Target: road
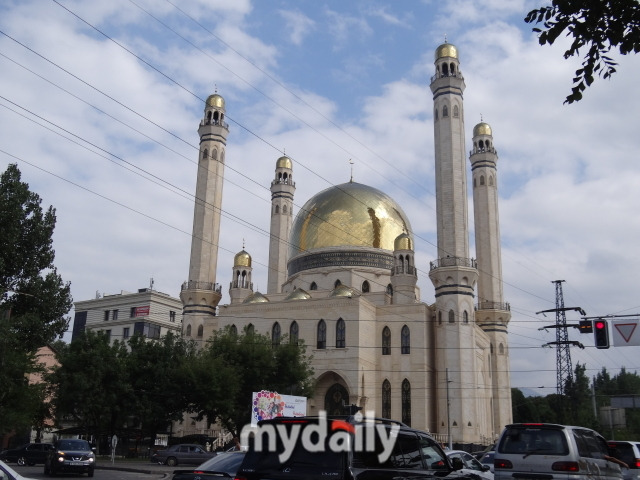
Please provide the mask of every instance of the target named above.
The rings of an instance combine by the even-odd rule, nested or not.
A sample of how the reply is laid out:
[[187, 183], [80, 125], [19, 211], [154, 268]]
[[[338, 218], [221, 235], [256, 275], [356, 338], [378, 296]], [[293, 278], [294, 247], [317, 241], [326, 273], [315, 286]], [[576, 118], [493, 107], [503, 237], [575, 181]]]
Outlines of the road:
[[[138, 471], [126, 471], [122, 470], [97, 468], [93, 478], [96, 480], [128, 480], [141, 479], [150, 480], [163, 479], [168, 480], [172, 477], [171, 473], [176, 467], [157, 466], [147, 463], [138, 465], [127, 465], [125, 468]], [[28, 478], [41, 479], [51, 479], [52, 477], [44, 476], [44, 469], [42, 465], [17, 467], [15, 463], [10, 464], [10, 466], [20, 474]], [[83, 475], [69, 474], [57, 478], [87, 478], [86, 474]], [[104, 464], [105, 468], [108, 465]]]

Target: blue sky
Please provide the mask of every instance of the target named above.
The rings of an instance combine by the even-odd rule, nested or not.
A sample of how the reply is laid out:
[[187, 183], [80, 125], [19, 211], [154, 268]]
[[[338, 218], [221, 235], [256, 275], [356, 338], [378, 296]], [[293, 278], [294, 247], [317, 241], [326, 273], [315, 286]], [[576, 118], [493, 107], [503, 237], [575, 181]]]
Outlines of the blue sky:
[[[541, 47], [523, 18], [538, 3], [526, 0], [364, 2], [278, 1], [215, 1], [117, 0], [102, 2], [20, 0], [0, 3], [0, 171], [16, 161], [32, 189], [57, 210], [58, 222], [54, 238], [57, 266], [78, 300], [145, 287], [153, 276], [156, 289], [177, 296], [188, 270], [199, 122], [205, 98], [216, 89], [226, 99], [229, 133], [218, 278], [226, 295], [234, 255], [245, 246], [254, 260], [254, 287], [266, 291], [270, 186], [276, 159], [285, 151], [294, 161], [297, 208], [320, 189], [349, 180], [352, 159], [355, 180], [379, 188], [400, 203], [414, 226], [422, 301], [435, 301], [427, 270], [436, 253], [431, 77], [434, 51], [445, 37], [458, 47], [465, 84], [466, 143], [470, 147], [472, 127], [482, 119], [492, 125], [498, 155], [500, 210], [505, 298], [513, 306], [510, 330], [512, 385], [546, 394], [556, 392], [555, 350], [540, 346], [556, 339], [553, 331], [538, 330], [551, 321], [534, 313], [555, 306], [554, 280], [564, 279], [565, 306], [582, 306], [589, 315], [640, 313], [637, 290], [640, 183], [637, 79], [640, 72], [640, 56], [619, 57], [619, 70], [610, 81], [597, 81], [580, 104], [562, 105], [580, 60], [563, 60], [565, 38], [552, 47]], [[596, 351], [590, 336], [569, 332], [587, 348], [572, 348], [573, 363], [586, 363], [588, 375], [595, 375], [604, 364], [611, 372], [639, 369], [638, 346]]]

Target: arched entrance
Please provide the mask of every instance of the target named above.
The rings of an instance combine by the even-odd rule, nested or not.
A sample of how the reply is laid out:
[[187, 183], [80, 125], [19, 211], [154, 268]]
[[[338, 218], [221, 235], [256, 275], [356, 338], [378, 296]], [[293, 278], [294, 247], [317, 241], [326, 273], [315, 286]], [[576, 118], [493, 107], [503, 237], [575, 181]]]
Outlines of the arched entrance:
[[338, 383], [334, 383], [327, 391], [326, 396], [325, 394], [324, 408], [328, 415], [346, 415], [347, 413], [345, 406], [350, 405], [349, 400], [349, 395], [347, 389], [342, 385]]

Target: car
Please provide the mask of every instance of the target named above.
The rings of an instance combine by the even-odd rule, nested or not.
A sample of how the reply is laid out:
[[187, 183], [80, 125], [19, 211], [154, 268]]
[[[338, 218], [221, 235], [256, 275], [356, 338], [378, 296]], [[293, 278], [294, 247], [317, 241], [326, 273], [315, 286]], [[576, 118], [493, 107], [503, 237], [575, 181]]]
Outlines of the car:
[[544, 423], [518, 423], [505, 426], [496, 446], [494, 461], [494, 480], [512, 480], [516, 478], [525, 479], [565, 480], [569, 478], [573, 480], [622, 480], [623, 476], [619, 461], [610, 456], [609, 448], [606, 440], [597, 432], [586, 427]]
[[8, 466], [7, 464], [0, 460], [0, 479], [5, 480], [36, 480], [31, 477], [25, 477], [21, 475], [17, 472]]
[[44, 471], [45, 475], [55, 476], [59, 473], [86, 473], [89, 477], [93, 477], [96, 463], [96, 459], [94, 451], [88, 441], [81, 439], [60, 439], [53, 443], [54, 448], [49, 451], [45, 462]]
[[205, 480], [211, 478], [218, 478], [221, 476], [227, 476], [233, 479], [237, 471], [245, 456], [245, 452], [241, 451], [232, 451], [228, 452], [223, 452], [219, 453], [214, 457], [206, 461], [194, 469], [190, 470], [174, 470], [172, 480]]
[[[463, 473], [474, 474], [478, 475], [481, 479], [488, 480], [494, 480], [494, 476], [488, 465], [483, 464], [470, 453], [460, 450], [450, 450], [445, 452], [454, 467], [460, 468]], [[459, 461], [462, 465], [461, 469], [456, 463]]]
[[19, 466], [30, 465], [34, 465], [38, 463], [44, 463], [49, 450], [53, 448], [53, 444], [49, 443], [29, 443], [13, 449], [4, 450], [4, 451], [0, 453], [0, 460], [7, 462], [16, 462]]
[[487, 451], [480, 459], [480, 463], [481, 463], [490, 467], [490, 470], [493, 474], [494, 470], [494, 463], [495, 451]]
[[628, 465], [628, 469], [623, 469], [623, 475], [625, 480], [640, 480], [640, 442], [636, 441], [620, 441], [610, 440], [608, 443], [610, 454]]
[[388, 479], [392, 478], [478, 480], [477, 476], [472, 476], [454, 468], [439, 444], [427, 433], [410, 427], [403, 423], [388, 419], [356, 416], [338, 417], [322, 415], [316, 417], [274, 418], [260, 421], [241, 437], [242, 445], [248, 445], [248, 450], [236, 474], [236, 480], [288, 479], [323, 480], [329, 479], [336, 480]]
[[175, 466], [183, 464], [198, 465], [202, 464], [204, 461], [216, 456], [217, 453], [213, 451], [207, 451], [201, 446], [197, 444], [177, 444], [155, 453], [151, 456], [150, 460], [155, 463], [165, 464], [169, 466]]

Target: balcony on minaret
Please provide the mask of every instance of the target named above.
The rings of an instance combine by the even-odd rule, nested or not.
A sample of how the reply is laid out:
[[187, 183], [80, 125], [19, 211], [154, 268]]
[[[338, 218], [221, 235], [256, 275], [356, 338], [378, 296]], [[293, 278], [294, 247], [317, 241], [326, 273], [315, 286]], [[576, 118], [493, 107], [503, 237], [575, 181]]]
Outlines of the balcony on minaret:
[[475, 308], [478, 310], [493, 310], [510, 311], [510, 304], [505, 302], [500, 302], [488, 301], [479, 301]]
[[291, 177], [280, 177], [271, 181], [271, 186], [276, 185], [290, 185], [294, 187], [295, 187], [295, 183], [292, 179]]
[[184, 282], [181, 287], [181, 291], [188, 290], [198, 290], [211, 291], [216, 293], [221, 294], [221, 287], [218, 283], [197, 281], [193, 280], [189, 280]]
[[468, 258], [452, 256], [447, 256], [434, 261], [430, 262], [430, 271], [442, 267], [458, 267], [477, 268], [477, 264], [476, 260], [472, 258]]
[[209, 117], [200, 121], [200, 126], [210, 125], [219, 126], [226, 128], [227, 130], [229, 126], [224, 120], [212, 117]]
[[392, 266], [391, 275], [408, 275], [417, 276], [417, 269], [415, 266], [411, 265], [397, 265], [393, 267]]

